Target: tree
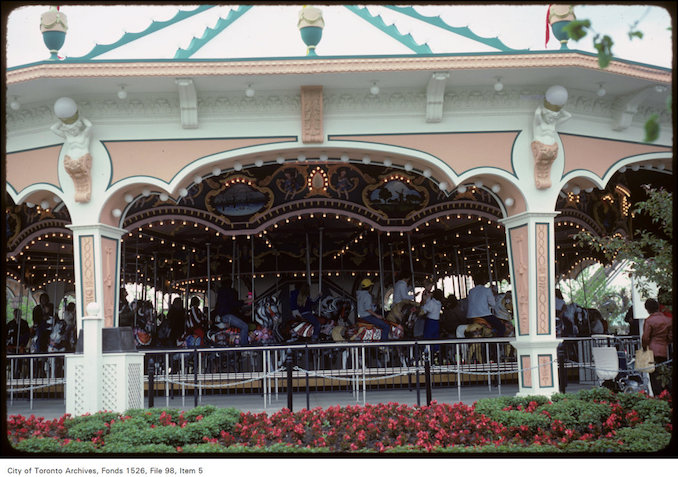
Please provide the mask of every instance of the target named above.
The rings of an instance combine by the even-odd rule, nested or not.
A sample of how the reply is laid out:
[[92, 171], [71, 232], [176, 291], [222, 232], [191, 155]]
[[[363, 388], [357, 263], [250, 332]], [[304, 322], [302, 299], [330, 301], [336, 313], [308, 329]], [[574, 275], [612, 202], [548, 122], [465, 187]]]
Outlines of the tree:
[[673, 282], [673, 201], [672, 192], [662, 189], [656, 189], [649, 186], [643, 186], [648, 196], [647, 200], [637, 203], [633, 214], [646, 214], [658, 228], [653, 231], [641, 230], [636, 232], [632, 238], [617, 236], [598, 237], [585, 230], [573, 236], [580, 244], [591, 247], [594, 251], [603, 252], [606, 258], [611, 261], [620, 260], [629, 260], [631, 265], [630, 274], [638, 284], [640, 290], [647, 294], [650, 282], [666, 290], [672, 290]]
[[[614, 44], [613, 40], [610, 36], [601, 34], [595, 31], [591, 26], [590, 20], [586, 19], [582, 20], [574, 20], [564, 27], [564, 30], [572, 40], [577, 41], [583, 38], [590, 32], [593, 34], [593, 44], [597, 51], [599, 67], [605, 69], [613, 58], [612, 48]], [[655, 142], [659, 136], [660, 128], [657, 115], [653, 113], [646, 121], [644, 126], [645, 130], [645, 142]], [[631, 40], [635, 38], [642, 39], [644, 34], [636, 29], [640, 19], [629, 27], [628, 35]], [[666, 105], [669, 112], [671, 112], [672, 100], [670, 94]]]

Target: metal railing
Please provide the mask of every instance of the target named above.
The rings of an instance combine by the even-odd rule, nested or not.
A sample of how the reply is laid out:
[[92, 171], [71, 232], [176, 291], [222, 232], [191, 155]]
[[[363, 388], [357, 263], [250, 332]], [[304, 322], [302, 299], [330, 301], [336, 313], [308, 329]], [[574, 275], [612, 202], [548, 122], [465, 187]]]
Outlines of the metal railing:
[[[310, 392], [350, 392], [357, 403], [365, 403], [368, 392], [383, 390], [404, 389], [416, 391], [418, 404], [421, 392], [439, 388], [456, 389], [460, 398], [462, 387], [483, 385], [492, 393], [502, 394], [502, 385], [518, 383], [518, 367], [514, 349], [510, 344], [511, 338], [490, 338], [419, 341], [353, 342], [215, 348], [139, 350], [144, 354], [145, 389], [149, 407], [159, 398], [167, 407], [174, 398], [181, 398], [183, 407], [189, 397], [197, 406], [205, 396], [251, 395], [262, 398], [264, 410], [283, 393], [305, 392], [308, 407]], [[10, 405], [17, 399], [28, 399], [32, 408], [34, 400], [45, 398], [65, 399], [65, 353], [10, 355], [6, 359], [7, 372], [6, 395]], [[606, 344], [595, 338], [565, 338], [561, 347], [560, 370], [566, 381], [595, 385], [596, 377], [591, 348]], [[628, 356], [632, 356], [639, 345], [638, 337], [614, 337], [615, 343], [620, 343]]]

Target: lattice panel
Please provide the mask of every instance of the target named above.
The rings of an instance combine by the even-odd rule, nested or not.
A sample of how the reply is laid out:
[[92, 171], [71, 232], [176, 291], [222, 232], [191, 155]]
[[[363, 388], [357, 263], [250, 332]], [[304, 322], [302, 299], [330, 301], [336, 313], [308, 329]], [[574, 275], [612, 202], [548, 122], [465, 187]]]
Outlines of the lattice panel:
[[85, 392], [84, 365], [80, 364], [76, 364], [74, 367], [74, 378], [73, 382], [74, 388], [74, 411], [75, 415], [80, 415], [85, 413], [85, 403], [84, 398]]
[[130, 363], [128, 366], [128, 407], [131, 409], [138, 409], [143, 407], [143, 397], [142, 382], [141, 365], [138, 363]]
[[118, 378], [117, 374], [118, 368], [117, 364], [111, 363], [103, 364], [102, 383], [102, 405], [104, 410], [114, 410], [118, 409]]

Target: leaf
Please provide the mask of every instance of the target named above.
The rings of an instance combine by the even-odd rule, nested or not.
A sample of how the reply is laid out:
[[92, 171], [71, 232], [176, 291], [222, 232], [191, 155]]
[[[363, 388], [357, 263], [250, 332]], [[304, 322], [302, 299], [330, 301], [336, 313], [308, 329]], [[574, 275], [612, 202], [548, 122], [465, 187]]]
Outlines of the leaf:
[[609, 64], [612, 58], [613, 58], [611, 49], [614, 43], [612, 39], [608, 35], [604, 35], [601, 39], [599, 34], [594, 37], [594, 46], [598, 52], [598, 57], [599, 67], [602, 69], [606, 68]]
[[642, 39], [643, 37], [643, 33], [639, 31], [629, 31], [628, 35], [630, 40], [633, 40], [634, 36], [636, 38]]
[[644, 142], [653, 142], [657, 140], [660, 132], [660, 127], [658, 122], [658, 118], [657, 114], [653, 114], [647, 120], [644, 125], [645, 133], [645, 137]]
[[568, 35], [571, 40], [577, 41], [581, 39], [586, 36], [587, 32], [590, 28], [591, 24], [590, 20], [586, 19], [587, 20], [574, 20], [564, 27], [563, 26], [563, 31]]

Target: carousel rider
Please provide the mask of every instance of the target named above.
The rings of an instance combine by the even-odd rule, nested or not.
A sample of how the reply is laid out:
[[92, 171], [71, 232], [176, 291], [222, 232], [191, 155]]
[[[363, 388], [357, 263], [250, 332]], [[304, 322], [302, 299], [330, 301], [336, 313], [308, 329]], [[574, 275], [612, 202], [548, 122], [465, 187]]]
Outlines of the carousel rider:
[[305, 281], [302, 285], [295, 286], [295, 290], [290, 293], [290, 307], [292, 315], [297, 318], [311, 323], [313, 327], [312, 341], [318, 341], [320, 336], [320, 323], [312, 311], [316, 303], [310, 298], [310, 287]]
[[485, 287], [486, 280], [483, 277], [482, 272], [476, 272], [472, 277], [475, 285], [468, 293], [468, 301], [467, 318], [474, 319], [474, 318], [486, 321], [492, 329], [494, 336], [501, 337], [505, 335], [505, 326], [502, 321], [494, 316], [492, 310], [495, 305], [496, 300], [492, 289]]
[[369, 290], [371, 289], [374, 284], [368, 277], [360, 282], [360, 289], [356, 291], [357, 305], [357, 309], [356, 311], [358, 319], [375, 326], [381, 330], [381, 341], [387, 341], [390, 331], [390, 326], [384, 321], [383, 317], [374, 311], [375, 307], [373, 303], [372, 296]]
[[27, 321], [21, 318], [21, 310], [17, 308], [18, 309], [14, 309], [14, 317], [15, 319], [7, 324], [7, 348], [8, 352], [17, 353], [24, 353], [30, 337], [30, 330]]
[[225, 278], [221, 282], [221, 286], [217, 293], [216, 314], [219, 318], [221, 323], [225, 323], [229, 327], [234, 327], [239, 329], [239, 343], [241, 347], [249, 343], [248, 337], [249, 331], [248, 324], [236, 315], [244, 303], [238, 299], [236, 291], [232, 286], [232, 280]]

